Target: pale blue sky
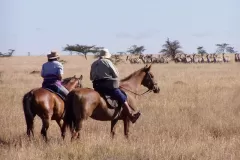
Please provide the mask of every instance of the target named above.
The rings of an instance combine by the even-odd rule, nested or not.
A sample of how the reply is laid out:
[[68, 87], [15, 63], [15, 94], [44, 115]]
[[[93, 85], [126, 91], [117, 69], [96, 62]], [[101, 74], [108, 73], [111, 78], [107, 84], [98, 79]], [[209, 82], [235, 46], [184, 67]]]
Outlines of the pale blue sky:
[[143, 45], [148, 49], [144, 53], [156, 53], [160, 50], [162, 45], [168, 37], [172, 40], [179, 40], [185, 52], [196, 52], [196, 47], [200, 45], [204, 46], [207, 51], [214, 52], [216, 48], [214, 44], [226, 42], [230, 44], [240, 52], [240, 0], [123, 0], [119, 1], [109, 0], [0, 0], [0, 52], [7, 52], [9, 48], [16, 49], [16, 55], [27, 55], [27, 51], [34, 55], [46, 54], [52, 49], [61, 51], [66, 44], [85, 44], [90, 45], [94, 44], [108, 48], [111, 52], [126, 51], [132, 44]]

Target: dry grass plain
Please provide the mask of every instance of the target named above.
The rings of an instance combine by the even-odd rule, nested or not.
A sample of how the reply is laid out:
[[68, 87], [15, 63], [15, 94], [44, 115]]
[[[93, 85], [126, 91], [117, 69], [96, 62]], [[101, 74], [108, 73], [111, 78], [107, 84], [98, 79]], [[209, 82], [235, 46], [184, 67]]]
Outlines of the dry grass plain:
[[[76, 159], [113, 160], [128, 160], [132, 159], [141, 160], [191, 160], [240, 160], [240, 64], [233, 62], [226, 64], [157, 64], [153, 65], [152, 70], [158, 82], [161, 89], [160, 95], [151, 93], [138, 98], [138, 107], [143, 114], [136, 124], [131, 125], [129, 141], [125, 140], [123, 133], [123, 125], [121, 122], [117, 124], [117, 133], [114, 140], [110, 140], [110, 122], [102, 122], [89, 119], [84, 123], [80, 140], [70, 143], [70, 134], [68, 133], [65, 141], [61, 140], [60, 131], [55, 121], [51, 121], [50, 127], [48, 131], [50, 142], [47, 144], [43, 141], [40, 134], [41, 124], [40, 118], [36, 117], [35, 122], [35, 137], [33, 141], [29, 142], [26, 135], [26, 126], [21, 102], [23, 94], [35, 87], [40, 87], [42, 80], [39, 74], [29, 74], [34, 70], [40, 71], [42, 63], [46, 61], [46, 57], [11, 57], [11, 58], [0, 58], [0, 152], [0, 159], [23, 160], [40, 160], [67, 159], [72, 160]], [[62, 59], [66, 60], [65, 69], [65, 77], [82, 74], [84, 77], [83, 84], [87, 87], [92, 87], [89, 78], [89, 72], [92, 59], [86, 60], [80, 56], [62, 56]], [[118, 67], [122, 78], [144, 66], [139, 64], [134, 65], [128, 64], [119, 64]], [[145, 91], [143, 87], [140, 91]]]

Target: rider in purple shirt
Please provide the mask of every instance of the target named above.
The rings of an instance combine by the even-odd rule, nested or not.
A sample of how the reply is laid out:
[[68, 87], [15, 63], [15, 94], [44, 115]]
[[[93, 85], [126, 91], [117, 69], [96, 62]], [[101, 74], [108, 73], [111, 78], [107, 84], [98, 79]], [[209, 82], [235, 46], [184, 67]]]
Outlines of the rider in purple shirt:
[[60, 92], [61, 96], [62, 94], [65, 96], [69, 93], [67, 89], [63, 86], [62, 86], [61, 82], [63, 73], [63, 65], [58, 61], [59, 57], [58, 53], [54, 51], [51, 52], [51, 53], [47, 55], [48, 59], [48, 62], [44, 63], [42, 66], [41, 75], [43, 78], [44, 79], [42, 85], [43, 88], [49, 88], [47, 87], [51, 86], [51, 88], [56, 88], [57, 91], [55, 92]]

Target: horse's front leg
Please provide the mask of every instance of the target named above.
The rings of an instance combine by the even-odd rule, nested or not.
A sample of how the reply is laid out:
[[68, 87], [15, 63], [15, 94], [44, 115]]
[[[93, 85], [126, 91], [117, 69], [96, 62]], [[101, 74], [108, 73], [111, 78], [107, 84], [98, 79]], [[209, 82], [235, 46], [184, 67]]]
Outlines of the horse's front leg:
[[111, 121], [111, 136], [113, 139], [115, 135], [116, 125], [117, 121], [118, 123], [118, 119], [115, 119]]
[[126, 119], [125, 117], [123, 121], [124, 123], [124, 134], [127, 139], [129, 138], [129, 129], [130, 121], [128, 117], [126, 117]]

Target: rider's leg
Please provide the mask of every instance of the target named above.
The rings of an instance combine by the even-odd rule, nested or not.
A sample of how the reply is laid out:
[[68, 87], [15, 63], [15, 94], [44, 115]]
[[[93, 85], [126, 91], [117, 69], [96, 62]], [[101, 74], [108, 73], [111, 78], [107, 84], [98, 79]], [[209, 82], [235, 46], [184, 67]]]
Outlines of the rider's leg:
[[132, 122], [133, 123], [137, 122], [136, 121], [139, 117], [141, 115], [140, 112], [134, 113], [133, 113], [134, 111], [130, 106], [127, 101], [127, 97], [122, 93], [120, 89], [116, 88], [118, 89], [114, 89], [113, 91], [114, 97], [115, 95], [117, 100], [118, 99], [123, 106], [124, 111], [127, 112], [127, 113], [129, 117]]
[[59, 93], [65, 97], [67, 96], [69, 92], [64, 86], [60, 85], [58, 85]]
[[133, 110], [132, 109], [129, 105], [127, 101], [126, 100], [123, 104], [123, 109], [127, 110], [127, 113], [132, 123], [135, 123], [137, 119], [138, 119], [141, 114], [139, 111], [136, 113], [132, 113], [135, 111]]

